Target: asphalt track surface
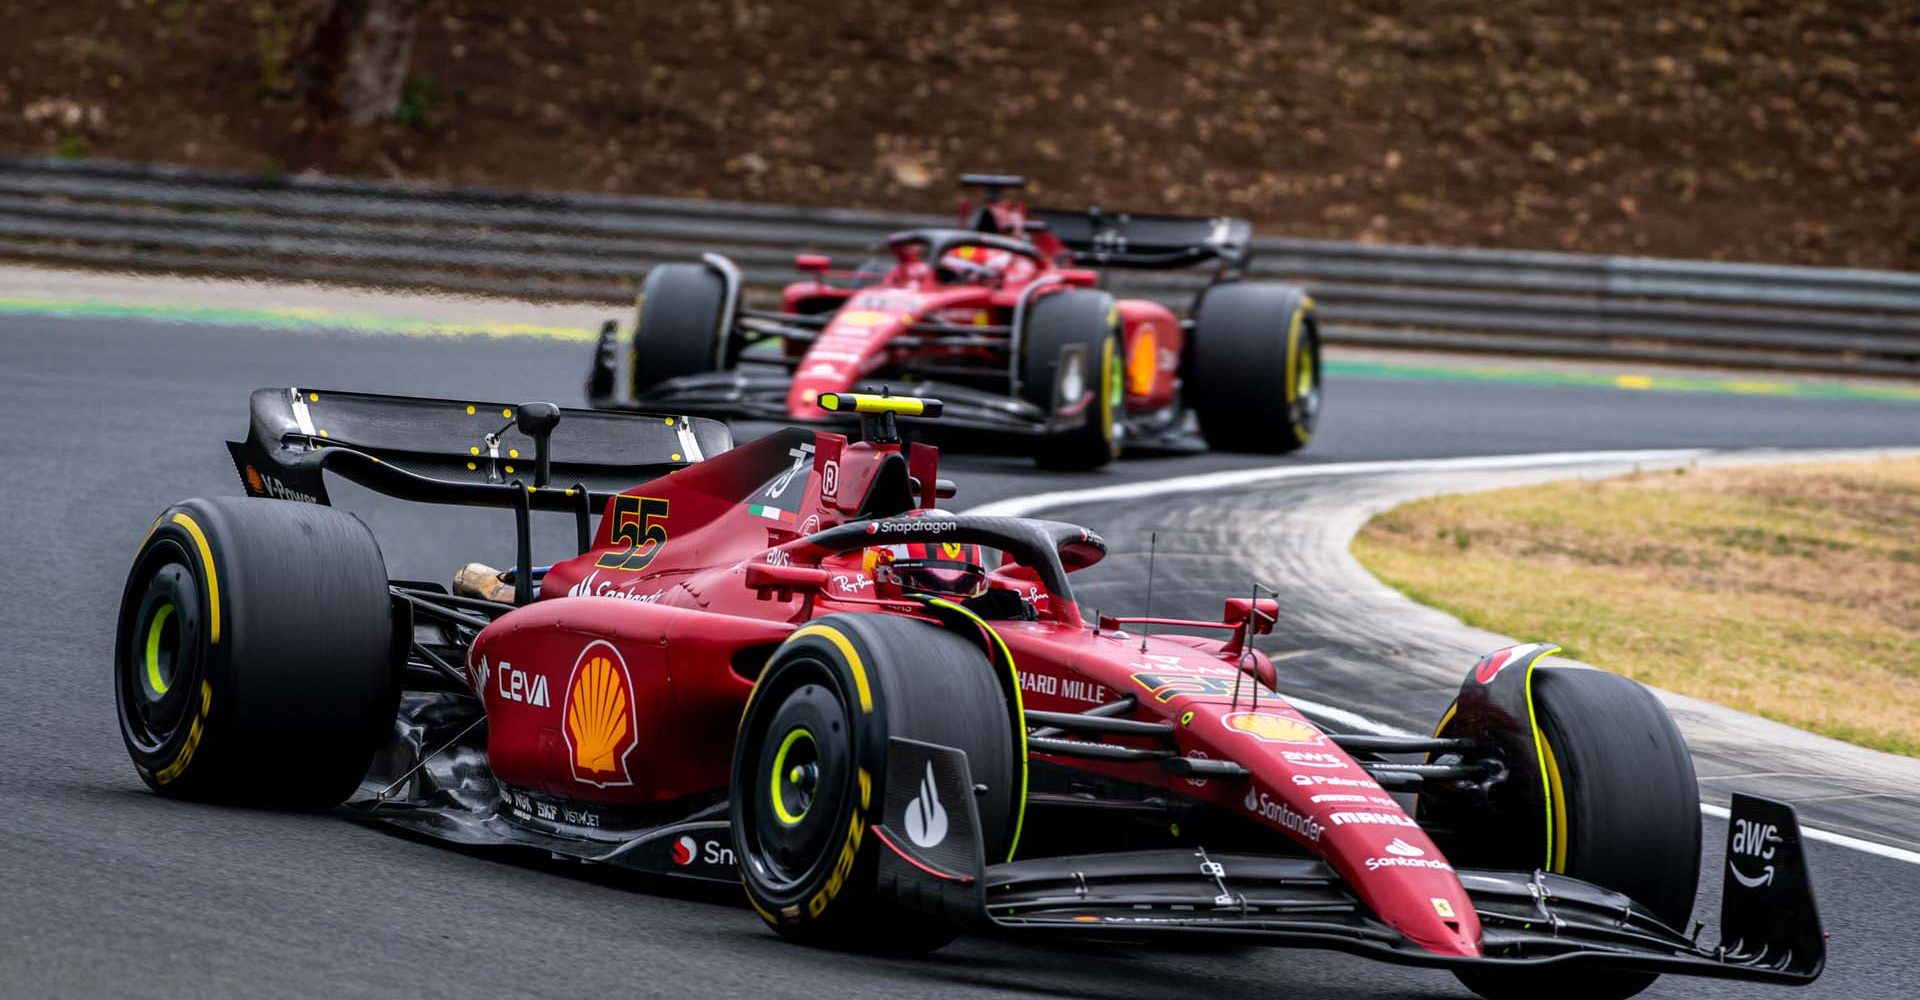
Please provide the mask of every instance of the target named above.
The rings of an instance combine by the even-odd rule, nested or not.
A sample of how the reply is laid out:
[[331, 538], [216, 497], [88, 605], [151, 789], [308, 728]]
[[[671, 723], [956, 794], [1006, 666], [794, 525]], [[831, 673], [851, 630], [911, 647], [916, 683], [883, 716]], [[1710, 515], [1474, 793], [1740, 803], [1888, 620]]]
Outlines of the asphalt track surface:
[[[593, 871], [517, 864], [447, 849], [344, 820], [173, 803], [149, 794], [128, 765], [113, 719], [110, 673], [113, 616], [131, 549], [158, 512], [178, 497], [239, 492], [221, 441], [244, 433], [249, 389], [294, 384], [516, 401], [578, 402], [586, 348], [534, 340], [374, 337], [112, 321], [0, 317], [0, 559], [11, 590], [0, 619], [0, 997], [608, 997], [612, 996], [923, 997], [1465, 997], [1449, 976], [1323, 953], [1246, 950], [1165, 953], [1088, 944], [1070, 949], [967, 940], [922, 961], [871, 960], [786, 946], [728, 898], [657, 891]], [[1652, 447], [1920, 445], [1920, 406], [1876, 401], [1778, 398], [1382, 378], [1336, 382], [1320, 437], [1300, 462]], [[1919, 867], [1815, 842], [1808, 851], [1832, 946], [1827, 976], [1799, 996], [1888, 998], [1920, 996]], [[418, 510], [370, 500], [364, 506], [395, 574], [441, 578], [467, 559], [508, 563], [511, 544], [499, 514]], [[1134, 461], [1086, 478], [1041, 476], [1016, 457], [951, 457], [945, 468], [963, 486], [956, 507], [1039, 491], [1257, 465], [1272, 460], [1200, 456]], [[1648, 997], [1762, 996], [1773, 990], [1668, 977]], [[1717, 919], [1718, 858], [1704, 870], [1697, 917]], [[540, 535], [549, 552], [563, 553], [568, 527], [555, 523]], [[1217, 608], [1217, 595], [1190, 595], [1194, 610]], [[1709, 845], [1725, 836], [1722, 823], [1707, 820]], [[1132, 596], [1109, 585], [1103, 607]]]

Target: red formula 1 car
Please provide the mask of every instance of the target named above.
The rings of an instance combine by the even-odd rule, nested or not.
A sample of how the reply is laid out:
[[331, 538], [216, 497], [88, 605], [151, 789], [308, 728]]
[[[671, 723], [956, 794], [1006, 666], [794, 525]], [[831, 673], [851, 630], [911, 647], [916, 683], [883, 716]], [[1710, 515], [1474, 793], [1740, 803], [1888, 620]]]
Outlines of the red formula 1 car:
[[[1671, 720], [1648, 691], [1611, 673], [1541, 666], [1551, 646], [1501, 649], [1473, 667], [1431, 739], [1342, 733], [1322, 728], [1276, 692], [1275, 665], [1253, 645], [1279, 611], [1259, 595], [1226, 599], [1218, 622], [1082, 617], [1069, 577], [1106, 554], [1099, 536], [1063, 522], [945, 514], [934, 449], [899, 442], [896, 415], [938, 415], [935, 400], [837, 395], [821, 402], [861, 416], [860, 438], [795, 428], [734, 448], [722, 425], [696, 419], [283, 389], [255, 393], [250, 437], [230, 446], [249, 498], [186, 500], [163, 513], [140, 546], [122, 598], [115, 671], [119, 721], [139, 775], [166, 796], [347, 810], [454, 842], [522, 847], [670, 876], [743, 883], [750, 903], [777, 933], [824, 945], [895, 952], [933, 949], [961, 932], [1138, 940], [1203, 937], [1339, 949], [1382, 960], [1450, 969], [1482, 996], [1627, 997], [1665, 972], [1794, 984], [1819, 975], [1825, 951], [1793, 811], [1774, 802], [1734, 796], [1719, 944], [1708, 948], [1684, 931], [1693, 909], [1702, 829], [1690, 756]], [[514, 510], [520, 560], [494, 599], [387, 577], [380, 548], [362, 521], [329, 507], [324, 471], [406, 499]], [[579, 555], [533, 570], [528, 517], [537, 510], [575, 517]]]
[[[1251, 227], [1241, 220], [1032, 209], [1002, 194], [1025, 183], [1017, 176], [967, 175], [962, 182], [986, 189], [982, 204], [962, 211], [963, 228], [906, 230], [887, 237], [888, 254], [854, 271], [830, 271], [828, 258], [802, 254], [796, 264], [813, 277], [787, 285], [776, 312], [745, 307], [740, 270], [724, 256], [656, 267], [645, 277], [623, 377], [617, 324], [604, 327], [587, 389], [593, 405], [796, 422], [831, 420], [816, 403], [820, 396], [885, 381], [896, 393], [939, 397], [946, 402], [946, 426], [1018, 440], [1047, 468], [1093, 468], [1119, 455], [1123, 442], [1156, 449], [1194, 444], [1189, 414], [1215, 449], [1272, 453], [1294, 451], [1310, 441], [1322, 402], [1319, 334], [1312, 299], [1298, 286], [1238, 280], [1247, 258]], [[1114, 297], [1091, 268], [1176, 268], [1211, 262], [1218, 266], [1184, 319], [1154, 300]]]

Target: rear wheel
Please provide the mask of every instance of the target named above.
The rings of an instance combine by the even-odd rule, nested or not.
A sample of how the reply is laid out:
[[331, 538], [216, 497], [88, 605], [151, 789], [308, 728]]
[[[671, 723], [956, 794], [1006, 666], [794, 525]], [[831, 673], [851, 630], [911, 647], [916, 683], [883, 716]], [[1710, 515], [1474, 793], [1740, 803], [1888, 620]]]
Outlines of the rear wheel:
[[1206, 289], [1196, 306], [1187, 375], [1187, 392], [1209, 446], [1218, 450], [1275, 454], [1295, 451], [1311, 442], [1323, 401], [1321, 358], [1317, 323], [1312, 302], [1303, 289], [1286, 285], [1262, 283], [1226, 283]]
[[115, 660], [116, 703], [126, 748], [143, 780], [162, 795], [248, 804], [322, 809], [342, 802], [364, 778], [375, 750], [391, 735], [398, 697], [385, 566], [377, 544], [362, 521], [332, 508], [272, 499], [221, 498], [184, 501], [163, 514], [137, 553], [122, 596]]
[[630, 384], [635, 395], [671, 378], [714, 371], [730, 366], [737, 358], [738, 347], [723, 326], [728, 310], [726, 282], [719, 273], [705, 264], [673, 263], [656, 266], [645, 277], [637, 305], [637, 317], [629, 358]]
[[1051, 416], [1063, 405], [1084, 405], [1085, 421], [1074, 429], [1042, 440], [1035, 451], [1036, 462], [1045, 469], [1088, 470], [1109, 464], [1120, 452], [1124, 391], [1123, 364], [1115, 300], [1105, 292], [1076, 289], [1043, 296], [1034, 301], [1026, 315], [1021, 358], [1021, 396]]
[[[1615, 674], [1589, 669], [1541, 668], [1533, 676], [1533, 699], [1546, 749], [1548, 795], [1553, 799], [1555, 853], [1545, 868], [1625, 893], [1671, 927], [1684, 930], [1694, 905], [1701, 845], [1701, 826], [1696, 779], [1685, 741], [1660, 702], [1645, 687]], [[1456, 973], [1462, 983], [1487, 1000], [1512, 1000], [1550, 996], [1567, 1000], [1622, 1000], [1646, 989], [1658, 974], [1641, 972], [1461, 970]], [[1519, 859], [1508, 867], [1531, 871], [1537, 858]]]
[[898, 907], [879, 894], [875, 873], [881, 844], [871, 828], [882, 821], [889, 737], [904, 737], [964, 750], [974, 781], [986, 788], [976, 799], [989, 858], [1006, 851], [1013, 832], [1016, 750], [1003, 692], [984, 653], [966, 640], [932, 624], [907, 618], [864, 614], [827, 616], [800, 629], [775, 653], [758, 680], [740, 727], [734, 755], [730, 819], [743, 882], [756, 911], [782, 936], [823, 947], [886, 953], [919, 953], [938, 948], [958, 933], [948, 925]]

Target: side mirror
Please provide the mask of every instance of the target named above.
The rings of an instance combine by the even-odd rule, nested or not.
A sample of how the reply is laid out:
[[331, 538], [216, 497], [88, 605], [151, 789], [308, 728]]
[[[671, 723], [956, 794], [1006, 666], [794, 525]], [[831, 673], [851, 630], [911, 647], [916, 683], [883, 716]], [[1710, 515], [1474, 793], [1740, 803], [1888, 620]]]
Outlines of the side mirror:
[[1277, 600], [1263, 598], [1256, 601], [1246, 598], [1230, 598], [1225, 601], [1222, 622], [1229, 625], [1238, 625], [1251, 619], [1250, 633], [1257, 635], [1269, 634], [1277, 620], [1279, 609]]
[[809, 593], [823, 591], [828, 585], [831, 576], [827, 571], [816, 567], [778, 566], [762, 563], [754, 563], [747, 566], [744, 572], [745, 584], [759, 593], [762, 600], [773, 596], [783, 600], [789, 599], [794, 592]]
[[830, 258], [824, 255], [810, 254], [799, 254], [793, 259], [796, 269], [803, 272], [812, 272], [818, 275], [829, 269], [831, 263]]
[[[939, 499], [950, 499], [956, 496], [958, 492], [958, 487], [955, 481], [943, 478], [935, 478], [935, 496]], [[909, 486], [911, 493], [915, 496], [920, 496], [924, 491], [923, 484], [919, 478], [909, 476]]]

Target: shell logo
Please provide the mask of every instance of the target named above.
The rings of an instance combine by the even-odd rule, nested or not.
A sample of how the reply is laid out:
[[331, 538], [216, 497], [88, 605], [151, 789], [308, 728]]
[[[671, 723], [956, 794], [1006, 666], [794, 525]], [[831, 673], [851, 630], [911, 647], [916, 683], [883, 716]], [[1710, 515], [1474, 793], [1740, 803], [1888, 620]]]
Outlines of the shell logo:
[[869, 310], [857, 310], [842, 313], [835, 318], [836, 325], [860, 328], [868, 328], [886, 325], [893, 322], [893, 317], [886, 313]]
[[1322, 734], [1311, 725], [1289, 717], [1240, 712], [1225, 715], [1222, 720], [1227, 728], [1250, 735], [1261, 741], [1300, 744], [1321, 744]]
[[615, 647], [602, 639], [589, 644], [576, 660], [568, 686], [563, 711], [573, 777], [579, 782], [602, 787], [632, 785], [626, 759], [637, 742], [631, 678], [623, 658]]
[[1157, 365], [1158, 357], [1157, 332], [1151, 324], [1142, 324], [1136, 332], [1127, 363], [1127, 394], [1134, 396], [1146, 396], [1151, 394], [1158, 374]]

